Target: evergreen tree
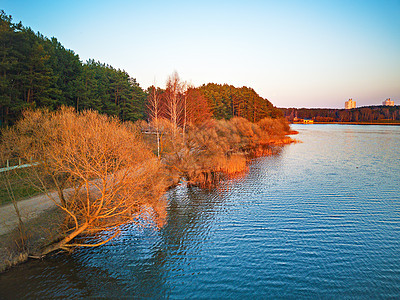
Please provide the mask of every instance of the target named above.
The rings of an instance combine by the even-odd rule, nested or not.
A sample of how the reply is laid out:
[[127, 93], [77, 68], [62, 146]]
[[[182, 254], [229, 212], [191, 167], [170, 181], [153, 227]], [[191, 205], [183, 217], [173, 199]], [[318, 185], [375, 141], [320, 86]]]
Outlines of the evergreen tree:
[[225, 85], [210, 83], [200, 87], [199, 90], [208, 101], [209, 106], [211, 109], [214, 117], [218, 119], [229, 119], [235, 116], [243, 117], [253, 122], [256, 122], [265, 117], [279, 118], [283, 116], [282, 112], [273, 106], [271, 102], [259, 96], [253, 89], [246, 87], [237, 88], [231, 85], [223, 84]]

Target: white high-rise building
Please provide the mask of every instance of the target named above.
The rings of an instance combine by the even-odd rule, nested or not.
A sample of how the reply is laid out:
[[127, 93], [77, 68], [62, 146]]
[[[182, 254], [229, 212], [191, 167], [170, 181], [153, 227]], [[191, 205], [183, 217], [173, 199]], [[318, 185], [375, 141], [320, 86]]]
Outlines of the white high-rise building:
[[382, 105], [387, 106], [394, 106], [394, 101], [390, 100], [390, 98], [387, 98], [386, 100], [382, 102]]
[[349, 109], [356, 108], [356, 101], [353, 101], [351, 97], [349, 100], [345, 102], [345, 109]]

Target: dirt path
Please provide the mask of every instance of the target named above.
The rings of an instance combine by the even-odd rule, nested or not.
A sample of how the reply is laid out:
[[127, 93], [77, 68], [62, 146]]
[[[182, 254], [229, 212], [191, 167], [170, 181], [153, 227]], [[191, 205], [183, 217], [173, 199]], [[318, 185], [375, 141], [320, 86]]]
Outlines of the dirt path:
[[[36, 218], [42, 213], [47, 210], [56, 206], [54, 202], [46, 195], [42, 194], [31, 198], [19, 201], [17, 203], [23, 222]], [[0, 236], [8, 233], [15, 229], [18, 225], [18, 218], [16, 214], [15, 209], [12, 203], [0, 206]], [[58, 200], [57, 192], [54, 192], [50, 194], [53, 198]]]
[[[64, 217], [61, 210], [57, 209], [55, 203], [46, 195], [39, 195], [28, 199], [17, 202], [24, 225], [24, 243], [21, 239], [21, 234], [18, 228], [18, 218], [12, 203], [6, 205], [0, 206], [0, 273], [15, 265], [27, 261], [29, 253], [34, 253], [38, 251], [44, 246], [54, 241], [60, 237], [60, 225]], [[57, 193], [55, 192], [50, 195], [58, 201]]]

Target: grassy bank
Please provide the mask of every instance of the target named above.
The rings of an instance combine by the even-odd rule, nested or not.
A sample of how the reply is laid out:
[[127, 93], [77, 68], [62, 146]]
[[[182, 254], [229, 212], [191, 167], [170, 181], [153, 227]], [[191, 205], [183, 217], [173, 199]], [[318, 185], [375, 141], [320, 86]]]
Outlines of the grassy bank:
[[37, 188], [37, 185], [41, 183], [36, 179], [32, 178], [30, 168], [25, 168], [21, 169], [16, 169], [0, 173], [0, 206], [11, 202], [10, 191], [11, 190], [14, 196], [17, 201], [29, 198], [41, 193], [40, 189]]

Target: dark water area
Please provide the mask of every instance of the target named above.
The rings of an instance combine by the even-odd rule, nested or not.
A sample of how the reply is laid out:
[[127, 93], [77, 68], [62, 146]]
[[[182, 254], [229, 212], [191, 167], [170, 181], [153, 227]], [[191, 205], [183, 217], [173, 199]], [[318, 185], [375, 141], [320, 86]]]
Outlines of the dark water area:
[[295, 137], [304, 142], [285, 146], [279, 155], [254, 160], [247, 175], [240, 178], [222, 182], [218, 188], [209, 190], [180, 186], [168, 192], [169, 212], [167, 225], [159, 231], [149, 228], [138, 228], [132, 225], [125, 227], [120, 237], [99, 248], [79, 250], [70, 255], [57, 255], [41, 261], [31, 261], [0, 275], [0, 299], [37, 298], [169, 298], [174, 299], [191, 298], [212, 299], [265, 298], [400, 298], [400, 127], [389, 126], [321, 125], [293, 125], [300, 133]]

